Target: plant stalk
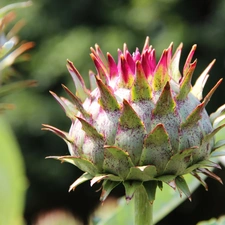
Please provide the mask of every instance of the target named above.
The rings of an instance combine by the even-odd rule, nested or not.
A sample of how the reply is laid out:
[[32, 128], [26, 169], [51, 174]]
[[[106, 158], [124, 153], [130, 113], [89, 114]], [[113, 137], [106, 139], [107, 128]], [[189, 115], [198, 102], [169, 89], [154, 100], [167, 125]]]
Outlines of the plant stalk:
[[145, 189], [143, 185], [142, 185], [135, 191], [134, 198], [135, 204], [134, 208], [135, 212], [134, 211], [135, 219], [135, 225], [153, 225], [153, 202], [152, 205], [148, 199], [148, 196]]

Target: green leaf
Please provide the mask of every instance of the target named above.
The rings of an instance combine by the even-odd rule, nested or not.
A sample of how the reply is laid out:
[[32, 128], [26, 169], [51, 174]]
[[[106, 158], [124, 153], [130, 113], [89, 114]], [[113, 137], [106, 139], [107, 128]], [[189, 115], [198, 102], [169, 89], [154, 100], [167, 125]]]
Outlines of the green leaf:
[[37, 82], [33, 80], [27, 80], [25, 81], [20, 81], [12, 83], [5, 85], [0, 88], [0, 98], [5, 96], [9, 94], [11, 94], [15, 91], [26, 87], [31, 87], [36, 86]]
[[198, 225], [225, 225], [225, 216], [222, 216], [218, 219], [213, 218], [207, 221], [202, 221], [197, 224]]
[[13, 133], [11, 129], [4, 118], [1, 114], [0, 121], [0, 151], [1, 155], [0, 160], [0, 182], [1, 186], [0, 191], [0, 224], [21, 225], [23, 224], [23, 215], [24, 201], [25, 193], [27, 186], [23, 161], [20, 152], [19, 147], [16, 141]]
[[32, 2], [30, 1], [25, 1], [27, 2], [22, 2], [10, 4], [0, 9], [0, 18], [6, 14], [8, 12], [12, 10], [14, 10], [18, 8], [22, 8], [27, 7], [32, 5]]
[[[187, 198], [186, 196], [180, 197], [179, 192], [173, 190], [170, 186], [166, 185], [165, 184], [162, 191], [158, 188], [156, 192], [155, 200], [153, 204], [153, 221], [155, 225], [158, 222], [172, 211], [179, 205]], [[122, 198], [118, 200], [118, 206], [113, 210], [111, 210], [107, 217], [101, 220], [98, 224], [99, 225], [106, 225], [125, 224], [134, 225], [134, 202], [135, 201], [131, 200], [128, 205], [124, 197], [122, 197]], [[191, 191], [191, 193], [199, 186], [199, 182], [193, 176], [189, 175], [185, 175], [185, 180], [186, 180]], [[201, 176], [204, 177], [206, 176]]]

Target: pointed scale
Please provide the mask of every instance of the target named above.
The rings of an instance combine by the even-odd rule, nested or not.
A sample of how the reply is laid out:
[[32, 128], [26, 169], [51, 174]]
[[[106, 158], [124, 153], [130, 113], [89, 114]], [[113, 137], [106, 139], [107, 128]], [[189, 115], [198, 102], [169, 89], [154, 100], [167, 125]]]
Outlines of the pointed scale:
[[192, 175], [202, 184], [206, 191], [208, 191], [208, 186], [206, 182], [203, 180], [205, 179], [203, 179], [195, 172], [191, 172], [191, 176]]
[[151, 76], [153, 76], [156, 66], [156, 54], [155, 56], [156, 52], [155, 54], [155, 49], [152, 49], [149, 56], [149, 60], [150, 72]]
[[183, 174], [183, 173], [187, 167], [187, 166], [191, 164], [192, 160], [191, 155], [192, 157], [193, 151], [198, 147], [191, 147], [193, 148], [186, 149], [173, 155], [166, 166], [165, 171], [169, 174], [174, 174], [178, 175]]
[[42, 130], [47, 130], [52, 132], [61, 138], [66, 142], [73, 143], [73, 140], [71, 140], [68, 133], [60, 130], [60, 129], [54, 127], [47, 124], [42, 124], [43, 127]]
[[170, 63], [171, 75], [174, 80], [175, 80], [178, 84], [181, 78], [181, 74], [179, 68], [180, 59], [181, 53], [183, 46], [183, 44], [181, 43], [176, 50], [174, 54]]
[[202, 141], [201, 146], [201, 147], [205, 148], [205, 144], [206, 146], [210, 140], [213, 139], [213, 138], [216, 134], [217, 133], [223, 128], [225, 127], [225, 124], [222, 124], [222, 125], [216, 128], [210, 133], [206, 135]]
[[157, 171], [155, 166], [153, 165], [149, 165], [145, 166], [140, 166], [132, 167], [131, 166], [130, 171], [126, 179], [129, 180], [136, 180], [145, 182], [147, 181], [154, 180], [154, 179], [157, 175]]
[[199, 172], [206, 175], [207, 176], [216, 180], [222, 184], [223, 184], [223, 183], [220, 177], [219, 177], [215, 174], [206, 168], [199, 168], [201, 169], [197, 169], [196, 172]]
[[221, 106], [215, 111], [217, 112], [212, 113], [210, 116], [211, 123], [213, 124], [216, 119], [221, 116], [225, 114], [225, 104]]
[[138, 187], [139, 188], [142, 184], [142, 182], [134, 181], [127, 181], [123, 182], [123, 183], [125, 190], [125, 196], [127, 203], [133, 198], [134, 194]]
[[125, 58], [127, 62], [132, 73], [133, 74], [135, 74], [135, 62], [132, 57], [129, 51], [127, 50], [125, 53]]
[[203, 89], [208, 78], [209, 77], [208, 72], [210, 71], [216, 60], [213, 60], [206, 68], [201, 74], [196, 81], [191, 91], [191, 92], [194, 96], [200, 100], [202, 100], [203, 97], [202, 96]]
[[189, 127], [190, 127], [196, 124], [201, 118], [201, 114], [203, 110], [206, 106], [209, 101], [210, 101], [211, 97], [222, 81], [222, 79], [220, 79], [216, 84], [210, 91], [204, 99], [203, 102], [198, 105], [190, 114], [187, 118], [181, 125], [182, 128]]
[[168, 50], [164, 50], [158, 63], [156, 67], [155, 72], [153, 78], [153, 90], [156, 91], [161, 91], [162, 89], [169, 80], [170, 79], [168, 73], [168, 66], [167, 62], [168, 54]]
[[89, 70], [89, 74], [90, 86], [91, 91], [93, 91], [97, 86], [96, 80], [95, 77], [96, 76], [94, 72], [91, 70]]
[[197, 46], [196, 44], [194, 45], [193, 45], [191, 50], [188, 56], [184, 65], [183, 72], [183, 76], [186, 76], [187, 71], [188, 72], [190, 65], [191, 62], [194, 54], [196, 50]]
[[103, 136], [100, 134], [98, 132], [92, 125], [82, 118], [77, 116], [76, 118], [80, 121], [82, 125], [82, 129], [87, 133], [85, 134], [95, 139], [102, 139], [103, 141]]
[[78, 108], [77, 110], [71, 102], [70, 107], [68, 103], [70, 101], [63, 99], [65, 98], [60, 97], [62, 98], [58, 97], [58, 95], [51, 91], [49, 91], [51, 94], [57, 101], [63, 109], [65, 112], [67, 117], [68, 117], [73, 121], [74, 121]]
[[133, 59], [135, 62], [139, 60], [141, 60], [141, 55], [138, 48], [136, 48], [135, 52], [133, 54]]
[[142, 153], [140, 161], [140, 165], [155, 165], [157, 169], [158, 174], [162, 173], [165, 169], [166, 165], [170, 158], [171, 157], [172, 149], [169, 138], [169, 136], [164, 127], [163, 124], [158, 124], [147, 136], [144, 141], [144, 147], [142, 151]]
[[120, 63], [119, 62], [120, 67], [119, 70], [121, 78], [120, 77], [120, 82], [119, 86], [121, 86], [125, 88], [131, 88], [134, 80], [134, 76], [130, 68], [128, 63], [125, 58], [123, 54], [121, 54], [119, 59]]
[[123, 104], [123, 108], [121, 116], [119, 120], [119, 124], [115, 140], [115, 145], [127, 151], [131, 157], [132, 161], [135, 165], [138, 165], [143, 145], [143, 141], [145, 133], [145, 129], [143, 123], [137, 114], [128, 102], [124, 99]]
[[70, 156], [50, 156], [45, 158], [50, 159], [55, 159], [61, 161], [62, 163], [65, 162], [69, 163], [76, 166], [77, 167], [81, 170], [86, 172], [92, 176], [91, 179], [96, 175], [94, 174], [98, 174], [99, 172], [97, 168], [93, 163], [88, 160], [77, 156], [73, 156], [69, 155]]
[[108, 82], [109, 75], [107, 70], [103, 63], [92, 53], [90, 55], [95, 65], [96, 69], [98, 73], [98, 75], [102, 81], [103, 81], [106, 85]]
[[100, 104], [103, 108], [104, 110], [115, 111], [120, 109], [120, 107], [117, 101], [117, 100], [109, 86], [105, 85], [98, 77], [96, 77], [96, 81], [101, 95], [100, 100]]
[[[196, 163], [192, 166], [191, 167], [193, 171], [196, 168], [200, 167], [204, 166], [207, 167], [210, 165], [209, 161], [203, 161], [203, 162], [198, 164], [198, 163], [200, 159], [202, 160], [207, 159], [212, 151], [212, 147], [211, 146], [213, 142], [213, 139], [216, 133], [220, 131], [224, 126], [225, 128], [225, 124], [224, 124], [219, 127], [215, 129], [210, 133], [208, 134], [204, 137], [199, 145], [200, 145], [199, 149], [195, 149], [197, 150], [193, 152], [193, 163]], [[218, 165], [216, 164], [210, 164], [217, 168], [218, 168]], [[196, 164], [196, 167], [195, 166]], [[188, 171], [188, 168], [187, 169]]]
[[129, 51], [128, 48], [127, 44], [125, 42], [123, 45], [123, 54], [125, 57], [126, 51]]
[[148, 51], [149, 47], [150, 39], [148, 35], [146, 38], [142, 52], [142, 55], [147, 49]]
[[123, 108], [122, 115], [121, 115], [119, 124], [125, 128], [131, 129], [133, 128], [137, 128], [142, 130], [143, 128], [143, 124], [141, 120], [131, 106], [128, 102], [128, 101], [124, 99], [123, 102]]
[[71, 61], [67, 60], [68, 65], [67, 66], [68, 70], [70, 73], [74, 82], [76, 89], [76, 95], [83, 101], [88, 97], [90, 96], [90, 91], [86, 88], [85, 83], [82, 77]]
[[68, 155], [70, 156], [50, 156], [45, 158], [48, 159], [55, 159], [61, 161], [62, 163], [65, 162], [69, 163], [76, 166], [77, 167], [81, 170], [84, 171], [86, 171], [87, 174], [91, 175], [90, 178], [91, 179], [96, 175], [94, 174], [98, 174], [99, 172], [97, 168], [93, 163], [86, 159], [78, 157], [79, 156], [74, 156]]
[[90, 48], [92, 53], [96, 55], [97, 57], [98, 58], [99, 58], [105, 67], [106, 69], [108, 66], [108, 64], [106, 59], [101, 49], [98, 44], [95, 44], [95, 50], [92, 48]]
[[93, 176], [86, 172], [84, 173], [70, 186], [69, 191], [70, 192], [71, 190], [75, 190], [76, 187], [81, 184], [87, 181], [92, 179], [93, 177]]
[[182, 176], [177, 176], [175, 180], [176, 186], [178, 189], [180, 193], [181, 196], [182, 194], [183, 192], [191, 202], [191, 193], [185, 180]]
[[138, 62], [137, 60], [136, 65], [136, 78], [133, 86], [131, 91], [132, 101], [150, 100], [152, 97], [151, 88], [150, 90], [150, 85], [149, 85], [147, 80], [144, 74], [144, 72], [142, 68], [142, 65], [139, 60]]
[[172, 58], [173, 47], [173, 43], [172, 41], [167, 50], [168, 51], [167, 58], [167, 64], [170, 65]]
[[108, 196], [113, 189], [121, 183], [122, 182], [117, 182], [109, 180], [104, 180], [102, 186], [102, 190], [100, 198], [100, 201], [104, 201]]
[[158, 126], [156, 125], [160, 123], [164, 124], [164, 126], [169, 135], [172, 148], [175, 152], [174, 153], [179, 149], [179, 128], [181, 121], [181, 119], [177, 112], [176, 103], [173, 98], [171, 91], [170, 84], [171, 83], [167, 82], [162, 91], [157, 102], [156, 101], [155, 109], [153, 109], [151, 120], [152, 122], [152, 127]]
[[130, 168], [134, 166], [128, 153], [126, 152], [122, 149], [115, 146], [104, 146], [104, 158], [103, 167], [104, 173], [107, 173], [114, 174], [125, 180], [130, 170]]
[[156, 106], [154, 110], [153, 109], [153, 114], [156, 115], [166, 115], [166, 114], [174, 112], [176, 104], [172, 96], [170, 85], [170, 84], [171, 83], [167, 82], [164, 87], [158, 100], [156, 103]]
[[223, 79], [221, 78], [210, 91], [205, 97], [203, 101], [204, 105], [205, 108], [206, 106], [210, 100], [212, 96], [221, 83]]
[[147, 79], [150, 75], [154, 74], [152, 72], [152, 69], [150, 65], [151, 64], [150, 59], [150, 57], [151, 51], [147, 50], [142, 54], [141, 63], [142, 67], [145, 75]]
[[225, 114], [223, 111], [222, 114], [216, 118], [213, 122], [213, 128], [217, 128], [222, 122], [223, 124], [223, 122], [225, 118]]
[[81, 122], [82, 126], [82, 128], [85, 132], [86, 134], [83, 145], [82, 146], [82, 154], [90, 161], [94, 163], [99, 170], [100, 171], [101, 171], [104, 158], [104, 151], [103, 147], [104, 145], [104, 139], [102, 135], [89, 123], [82, 118], [78, 117], [76, 118]]
[[118, 76], [118, 69], [116, 63], [114, 59], [109, 52], [108, 54], [107, 52], [108, 63], [109, 67], [109, 71], [110, 79], [111, 79]]
[[90, 183], [90, 186], [92, 186], [96, 183], [98, 183], [102, 181], [103, 180], [108, 180], [112, 181], [121, 182], [123, 179], [118, 176], [111, 174], [98, 174], [96, 175], [94, 176], [96, 177], [93, 177]]
[[192, 76], [195, 69], [196, 68], [197, 60], [196, 60], [192, 63], [191, 63], [189, 68], [185, 76], [182, 80], [180, 86], [180, 91], [176, 98], [178, 99], [176, 100], [185, 100], [187, 97], [190, 91], [192, 86], [191, 83]]
[[223, 139], [224, 140], [220, 140], [215, 143], [213, 147], [213, 151], [214, 151], [224, 146], [225, 144], [225, 140]]
[[201, 118], [201, 114], [204, 108], [204, 102], [201, 103], [191, 112], [187, 118], [181, 125], [181, 129], [189, 128], [195, 125], [196, 125], [196, 124]]
[[148, 199], [152, 205], [155, 199], [157, 186], [157, 181], [147, 181], [149, 182], [144, 182], [143, 185], [145, 188], [146, 192], [148, 196]]
[[72, 100], [72, 101], [76, 107], [79, 112], [81, 112], [82, 115], [86, 118], [90, 118], [90, 114], [83, 108], [81, 100], [70, 91], [66, 86], [62, 84], [62, 86], [63, 88], [70, 97]]

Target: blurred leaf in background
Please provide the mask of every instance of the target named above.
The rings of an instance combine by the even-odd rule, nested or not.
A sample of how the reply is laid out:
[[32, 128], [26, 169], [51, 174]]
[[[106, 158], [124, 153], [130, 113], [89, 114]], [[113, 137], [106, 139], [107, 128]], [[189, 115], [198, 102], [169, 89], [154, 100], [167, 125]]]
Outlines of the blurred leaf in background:
[[9, 30], [7, 30], [8, 26], [15, 18], [15, 14], [12, 10], [29, 6], [31, 2], [20, 2], [22, 3], [10, 4], [0, 9], [0, 103], [0, 154], [1, 152], [0, 162], [0, 224], [19, 225], [24, 224], [24, 216], [23, 218], [25, 194], [27, 187], [27, 180], [26, 180], [24, 164], [18, 143], [11, 128], [7, 122], [6, 116], [4, 116], [5, 110], [13, 108], [12, 104], [7, 103], [3, 103], [4, 97], [15, 92], [15, 90], [34, 85], [36, 82], [32, 80], [23, 81], [15, 80], [15, 72], [11, 66], [18, 59], [18, 61], [22, 61], [27, 58], [25, 54], [18, 58], [18, 57], [33, 46], [33, 42], [25, 42], [21, 43], [17, 35], [18, 30], [22, 27], [22, 22], [18, 22]]
[[24, 202], [25, 192], [27, 188], [27, 181], [25, 175], [24, 165], [23, 161], [18, 144], [15, 138], [10, 126], [7, 124], [6, 119], [3, 115], [0, 115], [0, 149], [1, 153], [0, 162], [0, 182], [1, 186], [0, 191], [0, 224], [2, 225], [6, 224], [13, 225], [20, 225], [24, 224], [23, 218]]

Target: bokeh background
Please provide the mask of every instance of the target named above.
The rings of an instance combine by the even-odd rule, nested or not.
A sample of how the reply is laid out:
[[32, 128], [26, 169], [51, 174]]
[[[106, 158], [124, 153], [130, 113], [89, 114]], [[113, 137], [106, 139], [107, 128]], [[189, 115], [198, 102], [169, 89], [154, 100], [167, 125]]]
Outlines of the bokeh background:
[[[96, 191], [98, 187], [90, 188], [88, 182], [78, 187], [75, 192], [68, 193], [68, 187], [81, 173], [77, 168], [66, 164], [61, 164], [57, 161], [44, 159], [50, 155], [68, 155], [67, 146], [63, 141], [49, 132], [41, 131], [41, 123], [50, 124], [66, 131], [70, 128], [70, 121], [50, 94], [49, 89], [60, 95], [64, 95], [61, 84], [68, 86], [71, 90], [75, 90], [72, 80], [65, 66], [67, 58], [72, 60], [88, 84], [88, 70], [95, 70], [89, 55], [91, 46], [98, 42], [104, 53], [109, 52], [117, 58], [117, 49], [122, 48], [125, 41], [132, 52], [136, 47], [142, 48], [146, 36], [150, 36], [151, 44], [155, 47], [158, 59], [163, 49], [168, 47], [173, 41], [175, 49], [182, 41], [184, 45], [181, 61], [182, 66], [193, 44], [199, 45], [194, 57], [198, 58], [198, 64], [193, 79], [194, 81], [207, 65], [216, 57], [216, 63], [210, 73], [210, 77], [206, 86], [204, 94], [208, 92], [218, 79], [225, 76], [225, 0], [219, 0], [133, 0], [65, 0], [33, 0], [33, 5], [25, 9], [16, 10], [18, 20], [22, 18], [26, 21], [26, 25], [19, 33], [21, 40], [35, 41], [35, 47], [30, 51], [31, 57], [29, 62], [14, 64], [13, 69], [24, 79], [35, 79], [38, 83], [37, 87], [21, 91], [7, 97], [7, 101], [16, 104], [16, 109], [7, 112], [6, 116], [14, 131], [20, 146], [25, 166], [27, 181], [27, 187], [24, 214], [27, 224], [31, 225], [41, 213], [54, 209], [67, 209], [86, 223], [91, 213], [99, 203], [99, 197], [100, 193]], [[225, 187], [215, 181], [208, 179], [209, 191], [207, 192], [201, 187], [193, 194], [193, 203], [185, 202], [158, 224], [194, 224], [198, 221], [225, 214]], [[225, 102], [225, 84], [223, 83], [207, 106], [207, 111], [212, 112]], [[0, 0], [0, 7], [19, 1], [15, 0]], [[123, 191], [119, 186], [112, 194], [117, 197], [123, 195]], [[216, 172], [225, 181], [225, 170]]]

